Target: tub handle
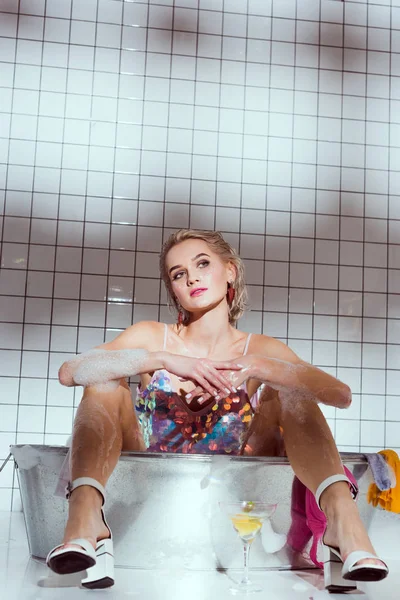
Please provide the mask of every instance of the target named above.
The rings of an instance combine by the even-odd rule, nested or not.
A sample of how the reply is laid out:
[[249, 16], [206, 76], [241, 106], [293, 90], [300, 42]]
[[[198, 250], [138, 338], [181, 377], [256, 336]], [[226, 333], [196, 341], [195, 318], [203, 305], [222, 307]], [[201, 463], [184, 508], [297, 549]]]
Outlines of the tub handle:
[[11, 451], [8, 456], [4, 461], [0, 467], [0, 474], [10, 459], [12, 455]]

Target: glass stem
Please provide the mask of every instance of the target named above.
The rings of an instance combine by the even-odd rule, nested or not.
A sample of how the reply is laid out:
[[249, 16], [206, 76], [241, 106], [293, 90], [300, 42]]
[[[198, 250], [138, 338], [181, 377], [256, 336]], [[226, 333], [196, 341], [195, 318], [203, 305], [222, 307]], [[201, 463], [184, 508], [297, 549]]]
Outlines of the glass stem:
[[244, 552], [244, 568], [243, 575], [242, 579], [240, 583], [243, 585], [246, 585], [250, 583], [249, 576], [248, 578], [249, 568], [249, 559], [250, 545], [248, 542], [244, 542], [243, 550]]

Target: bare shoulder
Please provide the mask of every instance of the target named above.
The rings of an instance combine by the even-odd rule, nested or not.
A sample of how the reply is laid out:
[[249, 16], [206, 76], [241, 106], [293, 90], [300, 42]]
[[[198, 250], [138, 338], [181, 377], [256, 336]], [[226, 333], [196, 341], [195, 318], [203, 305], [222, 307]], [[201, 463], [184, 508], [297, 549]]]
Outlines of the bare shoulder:
[[155, 321], [141, 321], [132, 325], [122, 332], [113, 340], [98, 347], [107, 350], [118, 350], [125, 349], [142, 348], [149, 351], [159, 350], [162, 345], [162, 341], [164, 333], [165, 324]]
[[294, 363], [303, 362], [286, 344], [272, 337], [261, 334], [253, 334], [251, 339], [250, 348], [250, 354], [261, 354], [270, 358], [274, 358]]

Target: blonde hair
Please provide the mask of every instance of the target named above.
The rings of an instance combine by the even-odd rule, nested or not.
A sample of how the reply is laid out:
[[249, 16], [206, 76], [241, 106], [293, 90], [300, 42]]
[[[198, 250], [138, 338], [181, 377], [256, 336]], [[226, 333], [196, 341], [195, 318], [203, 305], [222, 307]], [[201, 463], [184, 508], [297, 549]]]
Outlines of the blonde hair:
[[171, 282], [166, 265], [166, 257], [170, 249], [181, 242], [191, 239], [197, 239], [205, 241], [213, 252], [219, 256], [225, 264], [229, 262], [234, 265], [236, 272], [236, 277], [234, 283], [235, 296], [233, 301], [229, 308], [229, 322], [233, 325], [242, 316], [246, 309], [247, 304], [247, 291], [244, 279], [244, 266], [242, 260], [239, 256], [236, 251], [229, 243], [225, 241], [221, 233], [217, 231], [209, 231], [190, 229], [181, 229], [171, 235], [163, 245], [160, 255], [160, 273], [166, 287], [168, 298], [177, 311], [183, 312], [183, 324], [188, 324], [190, 320], [190, 314], [179, 305], [173, 293]]

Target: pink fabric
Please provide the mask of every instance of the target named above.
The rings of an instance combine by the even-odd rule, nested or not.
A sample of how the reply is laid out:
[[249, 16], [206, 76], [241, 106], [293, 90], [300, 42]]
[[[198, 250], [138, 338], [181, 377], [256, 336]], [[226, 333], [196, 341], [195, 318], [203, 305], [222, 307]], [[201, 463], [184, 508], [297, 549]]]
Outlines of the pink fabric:
[[302, 552], [310, 539], [312, 534], [306, 520], [306, 511], [305, 506], [307, 489], [301, 481], [295, 476], [292, 485], [291, 508], [292, 523], [287, 538], [287, 542], [290, 547], [297, 552]]
[[[287, 540], [288, 545], [294, 550], [298, 552], [302, 552], [312, 536], [313, 540], [310, 552], [310, 558], [317, 567], [323, 568], [323, 563], [319, 562], [317, 556], [319, 543], [322, 539], [326, 529], [327, 521], [325, 515], [318, 506], [313, 493], [307, 489], [296, 476], [293, 481], [292, 490], [291, 511], [292, 521]], [[345, 473], [353, 485], [353, 496], [356, 497], [358, 490], [357, 482], [350, 470], [344, 466]]]
[[[324, 513], [320, 509], [317, 504], [314, 494], [307, 489], [306, 492], [305, 504], [307, 524], [313, 536], [313, 542], [310, 551], [310, 557], [316, 566], [323, 568], [323, 564], [317, 558], [318, 544], [322, 539], [326, 529], [327, 521]], [[344, 466], [345, 473], [354, 486], [353, 493], [356, 497], [358, 490], [357, 482], [349, 469]]]

